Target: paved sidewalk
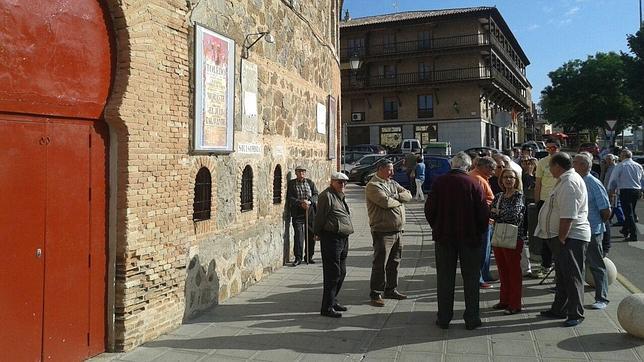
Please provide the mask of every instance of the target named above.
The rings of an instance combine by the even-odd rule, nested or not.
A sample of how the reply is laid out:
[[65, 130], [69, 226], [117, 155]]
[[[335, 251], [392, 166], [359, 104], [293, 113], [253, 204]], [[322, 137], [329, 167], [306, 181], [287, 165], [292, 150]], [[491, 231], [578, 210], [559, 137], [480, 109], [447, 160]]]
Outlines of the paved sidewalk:
[[[574, 360], [644, 361], [644, 341], [627, 335], [618, 325], [616, 313], [618, 304], [629, 292], [617, 282], [610, 286], [609, 295], [611, 302], [605, 311], [586, 310], [586, 320], [575, 328], [563, 328], [562, 321], [541, 319], [537, 313], [548, 308], [554, 297], [547, 289], [553, 284], [538, 285], [538, 280], [524, 280], [524, 313], [508, 316], [490, 308], [498, 299], [498, 283], [494, 289], [481, 291], [481, 311], [484, 324], [479, 330], [467, 331], [460, 317], [464, 308], [462, 289], [456, 291], [455, 318], [448, 330], [440, 330], [434, 323], [437, 308], [435, 263], [431, 230], [424, 219], [422, 202], [408, 204], [399, 289], [410, 297], [403, 301], [387, 300], [384, 308], [369, 306], [369, 283], [372, 249], [362, 187], [350, 185], [348, 192], [356, 233], [350, 237], [350, 250], [347, 262], [347, 277], [338, 299], [349, 308], [340, 320], [319, 316], [322, 287], [322, 266], [317, 252], [317, 264], [294, 267], [286, 266], [237, 296], [229, 299], [198, 318], [185, 323], [176, 330], [127, 353], [101, 355], [91, 361], [229, 361], [244, 360], [277, 361], [550, 361]], [[587, 288], [585, 301], [588, 306], [593, 302], [593, 290]]]

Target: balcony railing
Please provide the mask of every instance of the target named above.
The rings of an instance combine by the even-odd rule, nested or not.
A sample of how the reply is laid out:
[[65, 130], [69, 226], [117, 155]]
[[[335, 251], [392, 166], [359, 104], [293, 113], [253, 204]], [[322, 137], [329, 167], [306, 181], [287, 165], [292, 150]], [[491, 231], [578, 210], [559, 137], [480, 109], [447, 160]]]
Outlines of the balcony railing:
[[501, 84], [505, 89], [524, 103], [526, 102], [525, 97], [521, 92], [519, 88], [513, 84], [497, 70], [488, 66], [479, 66], [481, 67], [458, 68], [454, 69], [438, 70], [423, 72], [403, 73], [373, 76], [368, 76], [360, 74], [354, 74], [342, 77], [342, 85], [343, 91], [353, 91], [380, 88], [384, 88], [405, 87], [417, 85], [432, 85], [438, 83], [454, 82], [489, 79]]
[[400, 54], [404, 54], [434, 50], [485, 45], [489, 44], [489, 34], [473, 34], [417, 40], [413, 41], [403, 41], [385, 44], [374, 44], [368, 47], [349, 47], [341, 49], [341, 55], [343, 59], [348, 59], [352, 57], [376, 56]]

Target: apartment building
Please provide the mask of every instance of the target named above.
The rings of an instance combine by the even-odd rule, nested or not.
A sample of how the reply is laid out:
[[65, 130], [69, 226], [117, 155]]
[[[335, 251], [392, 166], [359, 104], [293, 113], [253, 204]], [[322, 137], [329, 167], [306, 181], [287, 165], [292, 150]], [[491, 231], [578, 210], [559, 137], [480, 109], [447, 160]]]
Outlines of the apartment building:
[[365, 143], [381, 144], [393, 150], [404, 138], [418, 138], [425, 145], [431, 142], [451, 142], [452, 153], [476, 146], [486, 146], [504, 149], [519, 141], [519, 131], [525, 115], [529, 114], [531, 102], [531, 86], [526, 76], [529, 60], [496, 7], [473, 7], [467, 8], [405, 12], [345, 20], [340, 23], [342, 83], [342, 100], [343, 144], [348, 145]]

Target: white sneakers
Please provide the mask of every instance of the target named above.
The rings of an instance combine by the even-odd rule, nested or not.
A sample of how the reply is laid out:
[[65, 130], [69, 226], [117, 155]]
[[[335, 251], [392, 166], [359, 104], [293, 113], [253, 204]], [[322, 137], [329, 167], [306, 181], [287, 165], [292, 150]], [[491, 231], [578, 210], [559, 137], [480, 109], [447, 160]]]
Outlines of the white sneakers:
[[605, 309], [607, 307], [607, 303], [599, 301], [594, 303], [591, 306], [592, 309], [601, 310]]

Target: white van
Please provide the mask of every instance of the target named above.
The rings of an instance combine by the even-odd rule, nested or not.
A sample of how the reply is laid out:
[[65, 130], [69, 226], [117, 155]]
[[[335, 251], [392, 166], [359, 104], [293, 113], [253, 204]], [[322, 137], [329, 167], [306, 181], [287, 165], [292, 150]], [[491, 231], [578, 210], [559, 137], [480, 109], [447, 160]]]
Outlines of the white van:
[[412, 153], [416, 154], [417, 153], [422, 154], [423, 152], [420, 141], [417, 139], [405, 139], [401, 142], [400, 147], [400, 152], [403, 153]]

